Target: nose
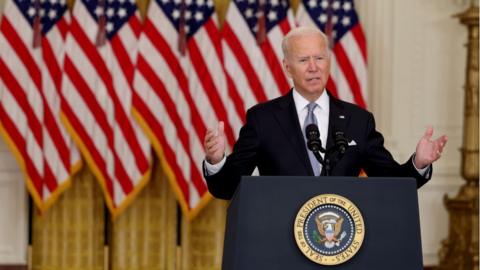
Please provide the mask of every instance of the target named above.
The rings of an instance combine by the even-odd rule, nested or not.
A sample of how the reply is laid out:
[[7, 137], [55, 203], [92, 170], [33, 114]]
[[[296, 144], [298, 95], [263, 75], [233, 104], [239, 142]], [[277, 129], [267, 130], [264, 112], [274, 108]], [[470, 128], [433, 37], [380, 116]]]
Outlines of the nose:
[[314, 58], [310, 58], [308, 62], [308, 71], [314, 72], [318, 70], [318, 67], [316, 63]]

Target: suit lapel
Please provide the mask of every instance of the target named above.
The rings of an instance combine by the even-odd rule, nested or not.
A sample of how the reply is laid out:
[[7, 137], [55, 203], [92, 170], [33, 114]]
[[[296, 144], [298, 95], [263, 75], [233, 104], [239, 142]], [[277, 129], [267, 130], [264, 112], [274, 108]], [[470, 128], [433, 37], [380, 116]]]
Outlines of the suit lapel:
[[334, 139], [334, 135], [336, 131], [341, 131], [345, 132], [347, 124], [349, 119], [349, 115], [345, 113], [344, 107], [339, 101], [339, 100], [334, 97], [329, 93], [330, 101], [329, 121], [328, 130], [327, 142], [326, 146], [328, 150], [330, 148], [335, 145]]
[[292, 145], [297, 155], [301, 161], [309, 175], [313, 175], [313, 170], [310, 164], [305, 143], [298, 118], [298, 117], [293, 99], [292, 89], [288, 94], [284, 96], [280, 99], [277, 108], [276, 106], [277, 110], [274, 114], [274, 116]]

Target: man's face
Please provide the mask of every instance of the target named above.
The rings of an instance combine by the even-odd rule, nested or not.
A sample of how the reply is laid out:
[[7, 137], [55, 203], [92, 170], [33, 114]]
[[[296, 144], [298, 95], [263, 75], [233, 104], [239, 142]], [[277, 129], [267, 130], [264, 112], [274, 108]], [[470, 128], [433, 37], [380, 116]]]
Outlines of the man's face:
[[292, 78], [296, 89], [300, 94], [311, 101], [317, 99], [322, 93], [327, 82], [330, 70], [330, 60], [327, 45], [323, 37], [319, 34], [310, 34], [291, 37], [287, 54], [283, 62], [287, 75]]

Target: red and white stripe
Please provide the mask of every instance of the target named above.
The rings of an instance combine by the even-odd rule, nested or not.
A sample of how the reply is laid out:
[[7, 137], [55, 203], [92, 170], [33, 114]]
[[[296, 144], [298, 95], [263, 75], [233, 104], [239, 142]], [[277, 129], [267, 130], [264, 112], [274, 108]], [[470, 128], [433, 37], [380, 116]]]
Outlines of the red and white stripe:
[[178, 49], [178, 32], [156, 1], [152, 1], [144, 25], [144, 29], [139, 42], [139, 53], [135, 78], [133, 104], [137, 118], [150, 138], [182, 208], [187, 217], [193, 218], [210, 198], [203, 177], [201, 163], [205, 156], [203, 140], [208, 128], [214, 127], [219, 120], [226, 121], [226, 132], [229, 145], [233, 144], [235, 136], [229, 125], [240, 125], [241, 119], [236, 115], [230, 115], [228, 111], [232, 106], [232, 102], [226, 90], [226, 82], [222, 64], [220, 38], [216, 22], [212, 16], [192, 37], [187, 40], [186, 54], [182, 55]]
[[[259, 46], [256, 39], [252, 34], [247, 23], [242, 16], [240, 11], [233, 1], [229, 7], [222, 30], [222, 46], [224, 53], [224, 62], [227, 75], [229, 79], [229, 92], [235, 102], [235, 113], [244, 116], [246, 110], [255, 104], [275, 98], [286, 93], [290, 89], [291, 85], [282, 67], [283, 54], [281, 46], [282, 39], [295, 25], [292, 10], [288, 9], [287, 17], [267, 33], [265, 41]], [[241, 125], [234, 127], [237, 135]]]
[[44, 150], [45, 160], [47, 164], [46, 168], [50, 168], [51, 172], [50, 177], [48, 174], [49, 170], [45, 171], [46, 182], [49, 182], [49, 178], [57, 179], [58, 185], [61, 185], [68, 178], [70, 174], [79, 170], [81, 161], [80, 154], [72, 139], [62, 125], [59, 117], [60, 112], [61, 87], [63, 68], [63, 62], [65, 54], [65, 43], [70, 21], [70, 16], [67, 11], [63, 16], [49, 32], [42, 39], [42, 57], [44, 65], [42, 71], [44, 102], [44, 134], [48, 133], [50, 135], [44, 136]]
[[33, 36], [34, 32], [31, 26], [17, 7], [12, 1], [7, 1], [0, 29], [0, 119], [4, 137], [12, 149], [25, 175], [28, 189], [40, 211], [46, 210], [69, 184], [72, 173], [80, 167], [80, 157], [70, 138], [59, 121], [59, 93], [60, 89], [65, 36], [68, 29], [68, 14], [64, 15], [56, 25], [42, 38], [41, 47], [33, 48]]
[[114, 217], [120, 213], [147, 182], [150, 174], [150, 146], [148, 140], [142, 133], [130, 114], [132, 93], [131, 86], [136, 58], [136, 48], [141, 27], [138, 14], [131, 16], [130, 20], [121, 28], [113, 38], [102, 46], [96, 48], [95, 43], [98, 28], [98, 24], [89, 13], [82, 1], [78, 0], [74, 7], [70, 33], [67, 38], [67, 52], [64, 64], [65, 73], [62, 90], [63, 97], [61, 105], [65, 123], [80, 149], [88, 164], [101, 184], [105, 195], [108, 207]]
[[[345, 34], [339, 42], [333, 46], [331, 56], [331, 67], [330, 78], [327, 87], [332, 93], [342, 100], [356, 104], [364, 108], [366, 107], [367, 93], [367, 64], [366, 41], [360, 24], [356, 24], [350, 31]], [[316, 25], [301, 2], [297, 11], [296, 18], [299, 25], [316, 27]]]

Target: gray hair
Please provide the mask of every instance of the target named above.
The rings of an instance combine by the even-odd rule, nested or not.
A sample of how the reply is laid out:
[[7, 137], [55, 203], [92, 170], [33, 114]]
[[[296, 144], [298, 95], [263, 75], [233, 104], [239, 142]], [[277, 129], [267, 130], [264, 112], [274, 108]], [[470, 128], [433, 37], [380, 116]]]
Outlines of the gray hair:
[[324, 40], [327, 47], [328, 47], [329, 42], [327, 36], [319, 29], [315, 27], [303, 26], [299, 26], [301, 27], [294, 28], [289, 32], [284, 37], [282, 41], [282, 49], [285, 59], [287, 56], [288, 52], [290, 48], [290, 41], [292, 37], [311, 35], [316, 35], [318, 34], [322, 36]]

